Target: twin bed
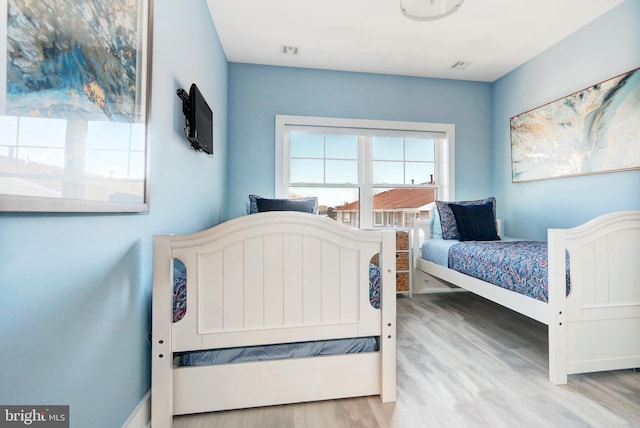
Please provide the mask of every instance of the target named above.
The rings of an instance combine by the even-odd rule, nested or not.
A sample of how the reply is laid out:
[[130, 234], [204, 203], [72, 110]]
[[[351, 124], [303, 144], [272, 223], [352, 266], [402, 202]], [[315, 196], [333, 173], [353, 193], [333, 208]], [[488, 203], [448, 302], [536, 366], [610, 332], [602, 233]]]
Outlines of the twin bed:
[[[432, 237], [434, 221], [417, 221], [414, 225], [413, 236], [414, 266], [416, 270], [436, 279], [472, 292], [536, 320], [548, 326], [549, 344], [549, 380], [555, 384], [566, 384], [568, 374], [640, 367], [640, 211], [622, 211], [601, 216], [575, 228], [565, 229], [549, 229], [547, 243], [513, 240], [461, 242], [446, 236]], [[446, 220], [440, 226], [447, 229]], [[484, 203], [488, 201], [468, 201]]]
[[[378, 394], [383, 402], [396, 401], [395, 232], [353, 230], [325, 217], [297, 212], [275, 211], [241, 217], [197, 233], [182, 236], [162, 235], [154, 236], [154, 268], [152, 313], [152, 423], [155, 428], [170, 427], [173, 415]], [[468, 290], [548, 325], [549, 331], [549, 379], [556, 384], [567, 383], [567, 374], [595, 371], [640, 367], [640, 210], [607, 214], [574, 229], [550, 229], [544, 251], [549, 256], [537, 277], [548, 277], [548, 286], [540, 285], [529, 294], [497, 286], [449, 268], [448, 251], [445, 263], [422, 257], [421, 243], [447, 240], [433, 239], [431, 223], [417, 220], [413, 232], [414, 268], [436, 278]], [[495, 268], [483, 260], [475, 270], [489, 271]], [[469, 261], [488, 251], [484, 247], [478, 252], [465, 255]], [[515, 288], [525, 282], [515, 271]], [[507, 251], [498, 265], [515, 256]], [[371, 259], [379, 253], [378, 266], [372, 266]], [[520, 260], [526, 271], [531, 266]]]
[[[380, 395], [383, 402], [395, 401], [396, 390], [395, 233], [391, 231], [362, 231], [349, 228], [325, 217], [299, 212], [274, 211], [244, 216], [191, 235], [159, 235], [154, 238], [154, 269], [152, 313], [152, 421], [153, 428], [170, 427], [173, 415], [358, 396]], [[378, 254], [379, 266], [374, 266], [369, 261]]]

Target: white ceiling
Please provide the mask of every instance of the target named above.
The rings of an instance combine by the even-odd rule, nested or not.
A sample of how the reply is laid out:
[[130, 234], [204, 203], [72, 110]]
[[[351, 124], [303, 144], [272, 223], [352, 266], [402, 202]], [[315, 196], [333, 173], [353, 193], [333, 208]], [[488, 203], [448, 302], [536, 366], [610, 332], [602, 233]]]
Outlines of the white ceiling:
[[[421, 22], [409, 20], [400, 11], [399, 0], [207, 0], [227, 61], [234, 62], [389, 74], [493, 82], [619, 4], [624, 0], [466, 0], [458, 11], [442, 20]], [[300, 56], [284, 55], [280, 53], [282, 44], [300, 47]], [[471, 62], [464, 71], [449, 68], [458, 61]]]

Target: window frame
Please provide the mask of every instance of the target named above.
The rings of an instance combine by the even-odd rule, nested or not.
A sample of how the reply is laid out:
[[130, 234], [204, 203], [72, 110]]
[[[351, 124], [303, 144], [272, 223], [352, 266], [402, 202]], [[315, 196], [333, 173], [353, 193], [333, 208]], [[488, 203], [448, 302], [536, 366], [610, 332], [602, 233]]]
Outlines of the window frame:
[[[413, 132], [443, 134], [444, 138], [437, 138], [435, 152], [435, 179], [439, 200], [455, 200], [455, 124], [380, 120], [284, 115], [276, 115], [275, 120], [275, 198], [287, 198], [289, 193], [289, 150], [288, 141], [285, 137], [287, 129], [291, 127], [338, 128], [349, 128], [363, 130], [381, 130], [405, 133], [409, 134]], [[359, 178], [360, 200], [359, 207], [361, 212], [371, 213], [371, 215], [362, 215], [359, 222], [360, 228], [373, 228], [373, 190], [381, 186], [374, 185], [370, 168], [363, 168], [362, 164], [372, 164], [372, 150], [365, 149], [365, 145], [359, 143]], [[394, 185], [394, 188], [404, 187], [409, 188], [425, 187], [416, 185]], [[370, 193], [370, 197], [362, 196]], [[361, 190], [370, 191], [365, 193]]]

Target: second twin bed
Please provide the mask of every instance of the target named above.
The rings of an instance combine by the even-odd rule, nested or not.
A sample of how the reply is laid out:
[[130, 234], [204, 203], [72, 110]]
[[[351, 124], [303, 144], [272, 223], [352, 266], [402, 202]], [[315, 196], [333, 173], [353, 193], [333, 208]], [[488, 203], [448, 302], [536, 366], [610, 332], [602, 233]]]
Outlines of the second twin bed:
[[640, 367], [640, 238], [640, 211], [625, 211], [603, 215], [580, 226], [568, 229], [549, 229], [547, 242], [491, 240], [467, 240], [469, 229], [492, 226], [496, 234], [495, 199], [450, 203], [454, 205], [481, 205], [488, 220], [483, 221], [473, 216], [447, 216], [427, 222], [418, 220], [414, 226], [414, 269], [438, 280], [468, 290], [547, 325], [549, 338], [549, 377], [552, 383], [565, 384], [569, 374]]

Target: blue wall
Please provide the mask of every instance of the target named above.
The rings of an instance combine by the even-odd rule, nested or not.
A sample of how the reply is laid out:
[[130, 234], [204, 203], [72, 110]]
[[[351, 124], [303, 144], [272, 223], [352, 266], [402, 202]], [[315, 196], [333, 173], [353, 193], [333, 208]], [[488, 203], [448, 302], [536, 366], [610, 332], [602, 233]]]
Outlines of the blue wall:
[[498, 198], [498, 214], [505, 219], [506, 234], [533, 239], [546, 239], [546, 229], [550, 227], [569, 227], [577, 225], [601, 214], [624, 209], [640, 209], [640, 170], [628, 171], [514, 184], [511, 180], [509, 118], [640, 66], [640, 0], [627, 0], [622, 4], [494, 83], [493, 92], [493, 110], [494, 144], [492, 149], [494, 170], [493, 187]]
[[[180, 233], [200, 230], [220, 222], [223, 205], [227, 130], [227, 63], [204, 0], [184, 2], [155, 1], [155, 14], [150, 141], [151, 147], [150, 210], [148, 214], [118, 215], [0, 214], [0, 293], [2, 297], [2, 321], [0, 325], [0, 404], [70, 404], [71, 427], [120, 427], [150, 387], [150, 348], [149, 344], [151, 276], [151, 243], [153, 233]], [[214, 132], [216, 153], [210, 157], [190, 149], [182, 135], [181, 106], [174, 90], [196, 81], [214, 111]]]
[[405, 77], [384, 75], [229, 63], [229, 125], [228, 184], [226, 218], [233, 218], [244, 214], [248, 194], [253, 193], [266, 196], [274, 196], [275, 156], [274, 152], [275, 114], [389, 120], [452, 123], [456, 125], [456, 191], [457, 198], [487, 197], [491, 190], [491, 85], [486, 83]]

